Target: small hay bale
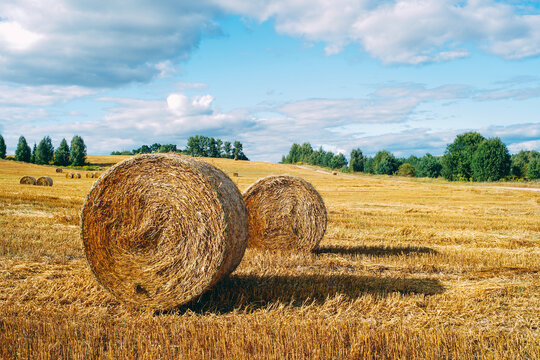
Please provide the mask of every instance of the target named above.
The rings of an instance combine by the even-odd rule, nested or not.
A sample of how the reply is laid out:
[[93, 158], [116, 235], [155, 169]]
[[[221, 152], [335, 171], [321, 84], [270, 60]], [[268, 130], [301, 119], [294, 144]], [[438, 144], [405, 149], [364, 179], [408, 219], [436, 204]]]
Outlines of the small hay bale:
[[36, 185], [36, 179], [34, 177], [30, 176], [23, 176], [20, 180], [20, 184], [29, 185]]
[[68, 173], [66, 173], [66, 178], [74, 178], [75, 174], [74, 176], [74, 173], [70, 172]]
[[52, 178], [51, 178], [47, 176], [42, 176], [37, 179], [36, 184], [40, 186], [53, 186], [53, 182]]
[[81, 179], [79, 178], [81, 178], [81, 174], [80, 173], [76, 173], [74, 177], [77, 178]]
[[99, 173], [98, 172], [94, 172], [93, 175], [94, 178], [98, 178], [99, 177]]
[[332, 171], [332, 175], [337, 175], [337, 171]]
[[249, 235], [248, 246], [269, 249], [282, 249], [297, 250], [309, 252], [316, 248], [323, 237], [327, 226], [327, 212], [322, 198], [312, 185], [300, 178], [287, 175], [279, 175], [262, 178], [250, 186], [243, 194], [248, 212], [249, 224]]
[[85, 174], [86, 178], [90, 178], [93, 177], [93, 174], [86, 172]]
[[234, 176], [232, 177], [237, 177], [240, 175], [236, 172], [235, 171], [232, 175]]
[[56, 168], [56, 173], [62, 173], [63, 171], [63, 169], [61, 168]]
[[171, 309], [195, 299], [235, 269], [242, 259], [247, 244], [248, 232], [247, 212], [240, 192], [230, 178], [212, 165], [196, 159], [174, 154], [145, 154], [128, 159], [113, 166], [97, 180], [89, 192], [81, 213], [81, 235], [88, 264], [99, 283], [120, 300], [133, 306], [164, 310]]

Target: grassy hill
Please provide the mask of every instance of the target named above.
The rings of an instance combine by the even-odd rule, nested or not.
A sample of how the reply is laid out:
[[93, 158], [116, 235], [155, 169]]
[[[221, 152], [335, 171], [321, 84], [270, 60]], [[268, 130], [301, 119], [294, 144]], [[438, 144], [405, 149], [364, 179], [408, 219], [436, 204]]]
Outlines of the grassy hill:
[[[81, 179], [68, 179], [50, 167], [0, 160], [0, 358], [212, 358], [299, 358], [409, 358], [428, 359], [451, 358], [540, 358], [540, 193], [465, 184], [381, 176], [332, 175], [308, 167], [217, 159], [205, 159], [229, 175], [242, 191], [259, 178], [272, 174], [290, 174], [302, 177], [314, 185], [325, 201], [329, 216], [328, 229], [318, 251], [312, 255], [248, 249], [240, 265], [230, 278], [222, 282], [196, 302], [171, 313], [156, 313], [131, 309], [118, 302], [95, 281], [85, 261], [79, 236], [79, 213], [87, 193], [95, 180], [82, 174]], [[54, 187], [18, 185], [22, 175], [49, 176], [54, 179]], [[120, 156], [89, 156], [89, 162], [108, 166], [124, 158]]]

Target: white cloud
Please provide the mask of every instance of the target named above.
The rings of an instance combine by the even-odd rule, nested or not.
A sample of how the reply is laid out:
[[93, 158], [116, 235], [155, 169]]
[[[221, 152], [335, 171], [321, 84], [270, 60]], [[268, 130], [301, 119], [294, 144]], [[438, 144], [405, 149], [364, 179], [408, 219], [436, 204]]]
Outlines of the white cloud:
[[95, 93], [95, 91], [83, 87], [75, 86], [53, 86], [49, 85], [45, 86], [24, 86], [0, 85], [0, 106], [19, 106], [23, 107], [50, 106], [59, 103], [64, 103], [70, 100], [90, 95]]
[[247, 5], [241, 0], [224, 0], [220, 2], [235, 12], [242, 13], [262, 21], [273, 19], [277, 31], [283, 34], [302, 37], [311, 41], [321, 41], [326, 43], [326, 54], [335, 54], [348, 44], [358, 44], [370, 54], [386, 63], [418, 64], [428, 62], [445, 61], [470, 56], [466, 47], [472, 43], [484, 48], [489, 52], [510, 59], [540, 55], [540, 14], [522, 14], [525, 9], [491, 0], [398, 0], [386, 1], [364, 0], [337, 0], [333, 1], [319, 0], [303, 0], [253, 1]]

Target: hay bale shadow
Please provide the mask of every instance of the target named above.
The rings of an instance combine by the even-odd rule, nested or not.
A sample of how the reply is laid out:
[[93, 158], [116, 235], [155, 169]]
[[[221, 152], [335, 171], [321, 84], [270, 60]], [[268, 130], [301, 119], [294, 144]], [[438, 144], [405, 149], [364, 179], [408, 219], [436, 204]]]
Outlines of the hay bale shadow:
[[[307, 302], [321, 304], [327, 299], [341, 294], [353, 300], [367, 294], [372, 294], [383, 297], [392, 293], [433, 295], [442, 293], [445, 289], [438, 280], [430, 279], [381, 277], [336, 274], [313, 274], [309, 275], [289, 276], [272, 276], [234, 275], [220, 282], [213, 288], [194, 301], [172, 311], [174, 313], [183, 313], [189, 310], [198, 313], [226, 313], [234, 310], [245, 311], [253, 311], [277, 303], [289, 304], [293, 306], [300, 306]], [[158, 312], [155, 314], [170, 313], [172, 312]]]
[[316, 254], [331, 254], [354, 255], [388, 256], [393, 255], [416, 254], [437, 254], [437, 251], [428, 247], [408, 246], [355, 246], [351, 247], [341, 246], [324, 246], [318, 248], [313, 251]]

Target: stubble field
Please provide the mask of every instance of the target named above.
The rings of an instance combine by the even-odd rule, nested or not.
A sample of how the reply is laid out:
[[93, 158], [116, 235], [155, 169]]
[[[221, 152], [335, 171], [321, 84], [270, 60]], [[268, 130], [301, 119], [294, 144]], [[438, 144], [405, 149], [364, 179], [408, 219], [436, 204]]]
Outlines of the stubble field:
[[[321, 194], [329, 211], [328, 229], [318, 251], [310, 254], [282, 253], [248, 249], [237, 271], [197, 301], [173, 312], [161, 313], [131, 309], [116, 300], [97, 284], [85, 261], [79, 236], [79, 214], [85, 198], [95, 178], [67, 179], [53, 168], [0, 160], [0, 359], [89, 359], [93, 358], [202, 359], [340, 359], [344, 358], [479, 359], [540, 359], [540, 192], [494, 188], [494, 184], [465, 184], [413, 179], [338, 174], [334, 176], [312, 169], [294, 166], [218, 159], [206, 159], [232, 176], [242, 192], [258, 178], [272, 174], [292, 174], [310, 181]], [[54, 187], [23, 186], [17, 183], [22, 175], [49, 176], [54, 179]], [[110, 164], [121, 160], [121, 156], [89, 156], [90, 163]]]

